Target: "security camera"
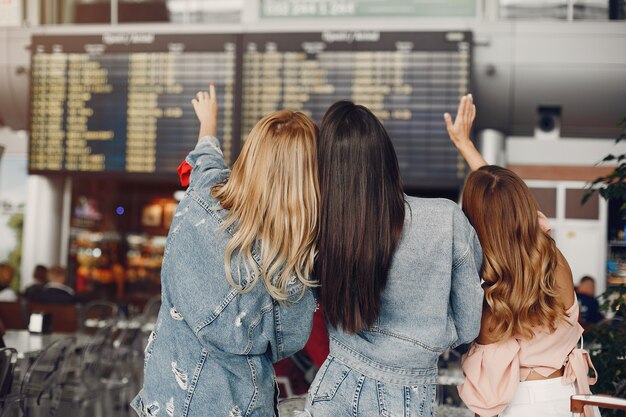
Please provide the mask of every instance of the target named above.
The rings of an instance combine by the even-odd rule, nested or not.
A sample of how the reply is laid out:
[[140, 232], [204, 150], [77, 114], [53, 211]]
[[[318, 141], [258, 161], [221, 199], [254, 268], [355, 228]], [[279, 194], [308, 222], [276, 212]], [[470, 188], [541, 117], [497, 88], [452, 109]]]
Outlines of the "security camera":
[[538, 106], [537, 111], [537, 119], [535, 127], [535, 138], [545, 140], [556, 140], [560, 137], [561, 117], [561, 106]]

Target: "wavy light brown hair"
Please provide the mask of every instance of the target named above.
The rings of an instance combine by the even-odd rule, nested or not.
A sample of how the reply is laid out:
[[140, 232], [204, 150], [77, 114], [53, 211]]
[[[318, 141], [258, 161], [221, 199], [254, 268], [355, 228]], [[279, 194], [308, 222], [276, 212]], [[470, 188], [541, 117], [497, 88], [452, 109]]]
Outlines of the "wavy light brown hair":
[[485, 303], [491, 317], [491, 336], [496, 340], [503, 340], [513, 336], [531, 339], [538, 328], [545, 328], [554, 331], [559, 320], [565, 318], [566, 311], [557, 298], [555, 272], [558, 262], [558, 251], [552, 238], [540, 229], [538, 222], [538, 209], [537, 204], [525, 183], [512, 171], [496, 166], [484, 166], [468, 176], [463, 193], [462, 204], [464, 212], [475, 229], [483, 249], [484, 259], [482, 270], [485, 294]]
[[[279, 301], [288, 299], [287, 288], [295, 276], [305, 287], [314, 287], [316, 283], [311, 276], [316, 253], [315, 244], [317, 233], [319, 194], [317, 159], [317, 126], [309, 117], [300, 112], [282, 110], [267, 115], [257, 123], [250, 133], [227, 181], [214, 187], [212, 193], [229, 212], [222, 227], [234, 227], [234, 233], [226, 248], [225, 255], [225, 271], [228, 282], [243, 292], [250, 291], [258, 280], [251, 280], [252, 276], [261, 276], [271, 296]], [[241, 256], [245, 274], [241, 272], [241, 265], [237, 265], [237, 280], [233, 276], [231, 258], [237, 251]], [[260, 258], [258, 264], [252, 254], [254, 247]]]

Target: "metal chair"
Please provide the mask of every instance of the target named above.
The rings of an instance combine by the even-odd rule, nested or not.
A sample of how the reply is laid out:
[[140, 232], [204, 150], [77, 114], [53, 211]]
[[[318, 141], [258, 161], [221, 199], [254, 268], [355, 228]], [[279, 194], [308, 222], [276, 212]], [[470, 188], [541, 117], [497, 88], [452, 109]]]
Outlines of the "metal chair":
[[441, 405], [436, 404], [434, 408], [436, 416], [455, 417], [472, 417], [475, 415], [472, 411], [468, 409], [463, 406]]
[[99, 369], [103, 364], [100, 363], [100, 357], [110, 336], [114, 329], [114, 325], [110, 323], [104, 327], [99, 329], [90, 339], [89, 343], [76, 351], [78, 360], [71, 372], [64, 389], [60, 405], [63, 415], [90, 416], [102, 416], [100, 399], [101, 395], [101, 385], [91, 381], [95, 379], [94, 375], [100, 375]]
[[161, 296], [159, 295], [151, 298], [146, 304], [142, 313], [142, 319], [144, 331], [149, 332], [153, 330], [161, 305]]
[[54, 417], [59, 406], [67, 372], [67, 361], [73, 351], [76, 341], [75, 337], [69, 337], [55, 341], [38, 354], [27, 369], [21, 382], [19, 392], [8, 396], [5, 403], [6, 407], [3, 411], [2, 416], [9, 415], [9, 410], [22, 417], [41, 416]]
[[113, 321], [114, 321], [120, 317], [120, 311], [118, 306], [114, 303], [106, 301], [93, 301], [86, 304], [82, 309], [81, 326], [81, 330], [88, 333], [95, 332], [95, 330], [105, 327]]
[[118, 408], [126, 408], [130, 400], [130, 396], [135, 393], [132, 383], [135, 377], [134, 369], [137, 363], [142, 364], [141, 358], [137, 358], [132, 351], [135, 334], [139, 329], [120, 328], [114, 323], [109, 323], [104, 327], [97, 330], [89, 344], [83, 350], [76, 373], [66, 386], [63, 398], [63, 409], [67, 415], [94, 416], [112, 416], [122, 415]]
[[105, 335], [103, 346], [94, 349], [93, 354], [97, 354], [97, 364], [88, 369], [84, 379], [85, 383], [94, 388], [99, 386], [103, 396], [104, 412], [105, 416], [123, 415], [125, 411], [129, 411], [129, 404], [132, 396], [139, 390], [134, 382], [138, 379], [138, 370], [143, 371], [143, 359], [136, 353], [135, 345], [141, 332], [141, 328], [120, 328], [113, 325], [110, 332]]
[[295, 396], [281, 400], [279, 402], [278, 407], [279, 415], [290, 416], [297, 415], [296, 413], [303, 411], [306, 405], [306, 394], [301, 396]]
[[17, 354], [17, 350], [10, 348], [2, 348], [0, 351], [0, 415], [4, 409], [4, 405], [6, 400], [10, 393], [13, 381], [13, 370], [16, 362]]

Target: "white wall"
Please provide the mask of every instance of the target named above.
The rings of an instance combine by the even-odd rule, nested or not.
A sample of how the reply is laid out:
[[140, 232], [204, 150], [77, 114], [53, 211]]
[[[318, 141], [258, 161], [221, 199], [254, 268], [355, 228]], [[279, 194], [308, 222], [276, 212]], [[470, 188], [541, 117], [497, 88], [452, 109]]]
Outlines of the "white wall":
[[15, 248], [18, 243], [20, 236], [16, 235], [13, 229], [7, 226], [11, 218], [23, 211], [23, 206], [27, 201], [27, 136], [25, 132], [16, 132], [9, 129], [0, 127], [0, 147], [5, 148], [0, 158], [0, 262], [5, 261], [9, 255]]
[[580, 189], [585, 186], [585, 182], [569, 181], [558, 181], [526, 180], [527, 186], [537, 188], [557, 188], [557, 204], [556, 217], [550, 218], [552, 229], [552, 235], [559, 249], [567, 260], [571, 268], [574, 282], [576, 286], [582, 276], [588, 275], [593, 277], [596, 282], [596, 295], [603, 293], [607, 286], [606, 269], [607, 251], [608, 204], [604, 199], [599, 199], [599, 218], [593, 220], [571, 219], [566, 218], [565, 213], [566, 200], [565, 195], [567, 189]]
[[[0, 143], [5, 149], [0, 160], [0, 202], [8, 202], [15, 206], [20, 203], [25, 203], [24, 216], [24, 227], [22, 231], [22, 242], [21, 286], [26, 288], [32, 281], [32, 272], [38, 263], [47, 266], [58, 265], [65, 265], [67, 256], [67, 240], [66, 231], [69, 220], [67, 210], [70, 204], [66, 190], [70, 189], [64, 179], [31, 175], [27, 174], [27, 159], [28, 137], [25, 131], [16, 131], [6, 128], [0, 128]], [[0, 262], [15, 245], [17, 239], [5, 224], [11, 213], [4, 213], [0, 206]]]
[[26, 131], [15, 131], [8, 128], [0, 126], [0, 146], [4, 146], [4, 155], [23, 156], [27, 156], [28, 138]]
[[20, 26], [22, 22], [22, 16], [23, 12], [22, 5], [22, 0], [2, 0], [0, 3], [0, 27], [11, 26]]
[[[545, 165], [578, 166], [593, 166], [600, 162], [605, 156], [611, 153], [616, 154], [626, 154], [626, 143], [622, 142], [616, 145], [614, 139], [601, 139], [563, 138], [556, 140], [538, 140], [531, 137], [507, 137], [506, 142], [506, 160], [509, 165]], [[605, 165], [615, 165], [614, 161]]]
[[60, 240], [65, 227], [63, 220], [70, 221], [64, 217], [64, 190], [65, 182], [63, 178], [54, 178], [35, 175], [29, 175], [28, 180], [28, 202], [25, 213], [23, 234], [22, 279], [22, 289], [32, 283], [32, 272], [37, 264], [42, 264], [47, 267], [58, 265], [64, 266], [67, 261], [60, 256], [66, 253], [63, 247], [67, 243]]
[[[550, 219], [553, 229], [553, 236], [558, 246], [570, 264], [575, 285], [583, 275], [590, 275], [596, 279], [596, 293], [600, 294], [605, 291], [607, 285], [606, 276], [607, 250], [608, 204], [604, 199], [599, 198], [599, 218], [594, 220], [566, 219], [565, 214], [565, 193], [567, 189], [581, 189], [589, 185], [582, 181], [537, 180], [526, 179], [526, 183], [533, 188], [557, 188], [557, 215]], [[506, 139], [505, 157], [508, 165], [555, 166], [571, 166], [590, 167], [598, 165], [607, 154], [617, 155], [626, 153], [626, 143], [616, 144], [614, 139], [576, 139], [540, 140], [529, 137], [510, 137]], [[615, 162], [599, 164], [605, 166], [614, 166]]]

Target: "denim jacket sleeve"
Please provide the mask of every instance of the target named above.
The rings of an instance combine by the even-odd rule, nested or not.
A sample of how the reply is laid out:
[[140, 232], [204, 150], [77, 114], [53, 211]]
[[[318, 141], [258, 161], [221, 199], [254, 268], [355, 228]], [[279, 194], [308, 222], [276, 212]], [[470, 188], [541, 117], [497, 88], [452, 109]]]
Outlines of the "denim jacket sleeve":
[[[313, 321], [313, 315], [317, 304], [312, 290], [309, 288], [304, 290], [302, 297], [297, 300], [300, 291], [291, 295], [289, 301], [280, 303], [275, 301], [274, 317], [276, 329], [276, 345], [274, 348], [272, 360], [275, 362], [290, 356], [302, 349], [308, 340], [312, 329]], [[302, 288], [302, 283], [297, 286]]]
[[483, 301], [483, 291], [481, 285], [480, 272], [483, 260], [482, 249], [475, 231], [460, 209], [456, 208], [454, 216], [454, 234], [453, 248], [454, 260], [452, 274], [451, 303], [453, 318], [457, 332], [457, 340], [452, 347], [473, 341], [479, 335]]
[[228, 169], [223, 156], [219, 141], [216, 137], [210, 136], [205, 136], [199, 139], [195, 149], [188, 154], [185, 161], [191, 168], [189, 180], [189, 186], [193, 188], [199, 188], [214, 183], [219, 174]]

